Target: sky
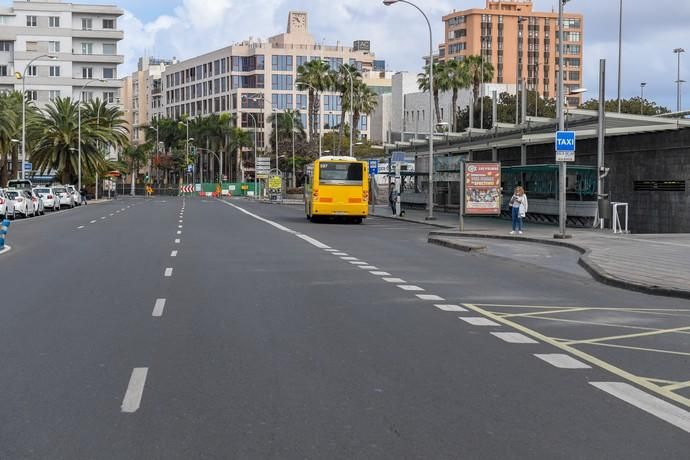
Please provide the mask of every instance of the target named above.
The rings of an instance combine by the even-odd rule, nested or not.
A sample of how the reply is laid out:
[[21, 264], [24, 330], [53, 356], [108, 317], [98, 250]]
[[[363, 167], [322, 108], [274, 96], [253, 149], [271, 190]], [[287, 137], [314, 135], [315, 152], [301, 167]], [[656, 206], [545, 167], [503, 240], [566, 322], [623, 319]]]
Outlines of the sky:
[[[185, 59], [253, 37], [265, 39], [286, 30], [288, 10], [308, 11], [310, 31], [317, 41], [350, 45], [357, 39], [371, 40], [372, 48], [378, 59], [386, 59], [388, 70], [418, 73], [422, 65], [421, 56], [428, 54], [428, 31], [421, 15], [409, 5], [399, 4], [387, 7], [379, 0], [119, 0], [88, 0], [83, 3], [116, 4], [127, 12], [119, 21], [119, 28], [125, 30], [125, 38], [120, 44], [120, 53], [125, 55], [125, 63], [120, 69], [120, 76], [135, 70], [138, 57], [146, 53], [156, 57]], [[690, 81], [690, 33], [686, 27], [690, 22], [690, 0], [624, 0], [622, 87], [621, 91], [624, 98], [640, 96], [640, 82], [646, 82], [645, 97], [675, 110], [676, 100], [677, 59], [672, 49], [680, 47], [688, 50], [681, 62], [681, 78]], [[599, 59], [607, 59], [607, 98], [615, 98], [617, 89], [618, 43], [618, 14], [619, 0], [570, 0], [566, 10], [583, 14], [585, 21], [584, 44], [584, 87], [589, 90], [585, 98], [597, 98]], [[444, 34], [442, 16], [452, 11], [485, 6], [485, 0], [413, 0], [428, 14], [433, 30], [435, 51]], [[550, 11], [557, 8], [557, 0], [534, 0], [535, 10]], [[684, 108], [690, 107], [690, 82], [684, 88]], [[0, 0], [0, 4], [9, 4], [9, 0]]]

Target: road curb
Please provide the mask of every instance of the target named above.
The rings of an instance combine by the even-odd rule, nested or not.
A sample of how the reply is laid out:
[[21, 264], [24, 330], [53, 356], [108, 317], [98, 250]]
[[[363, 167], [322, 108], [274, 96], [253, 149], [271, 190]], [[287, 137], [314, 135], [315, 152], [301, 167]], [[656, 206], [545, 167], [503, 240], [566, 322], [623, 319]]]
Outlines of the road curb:
[[461, 251], [466, 252], [479, 252], [487, 248], [486, 246], [480, 245], [465, 244], [461, 243], [453, 242], [445, 240], [439, 238], [429, 237], [428, 239], [428, 243]]
[[577, 251], [580, 255], [577, 263], [588, 272], [592, 278], [601, 283], [610, 286], [653, 295], [686, 299], [690, 299], [690, 291], [686, 290], [667, 288], [639, 283], [621, 278], [611, 274], [590, 259], [591, 251], [576, 244], [558, 240], [549, 240], [529, 237], [502, 235], [489, 235], [477, 233], [459, 233], [429, 232], [428, 243], [434, 244], [458, 250], [466, 250], [455, 246], [462, 246], [462, 244], [445, 241], [436, 237], [458, 237], [509, 240], [564, 247]]

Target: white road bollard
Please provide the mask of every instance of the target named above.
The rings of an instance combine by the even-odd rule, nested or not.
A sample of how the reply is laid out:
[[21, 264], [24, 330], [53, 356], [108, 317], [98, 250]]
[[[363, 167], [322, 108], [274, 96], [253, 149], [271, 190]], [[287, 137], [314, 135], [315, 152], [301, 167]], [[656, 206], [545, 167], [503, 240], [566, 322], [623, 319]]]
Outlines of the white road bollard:
[[0, 228], [0, 250], [4, 248], [6, 236], [8, 233], [10, 222], [9, 220], [3, 220], [1, 225]]

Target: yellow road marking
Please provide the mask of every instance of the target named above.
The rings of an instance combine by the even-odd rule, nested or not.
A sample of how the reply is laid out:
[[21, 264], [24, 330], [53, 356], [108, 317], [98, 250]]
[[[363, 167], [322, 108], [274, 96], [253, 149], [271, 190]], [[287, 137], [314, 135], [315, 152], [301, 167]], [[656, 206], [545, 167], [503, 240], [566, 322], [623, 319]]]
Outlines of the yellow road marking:
[[657, 349], [653, 348], [638, 347], [626, 345], [622, 345], [606, 343], [587, 343], [587, 345], [602, 346], [607, 347], [628, 349], [641, 351], [656, 352], [656, 353], [669, 354], [684, 356], [690, 356], [690, 353], [670, 350]]
[[685, 388], [690, 387], [690, 381], [686, 381], [688, 382], [680, 382], [670, 385], [663, 387], [665, 389], [670, 391], [674, 391], [676, 390]]
[[591, 310], [609, 310], [620, 311], [663, 312], [685, 312], [690, 313], [690, 309], [684, 308], [667, 309], [638, 307], [596, 307], [574, 306], [549, 306], [527, 305], [488, 304], [484, 304], [476, 303], [475, 305], [482, 307], [518, 308], [547, 309], [576, 308], [585, 308]]
[[553, 314], [575, 312], [588, 310], [588, 308], [566, 308], [568, 309], [553, 310], [541, 311], [524, 313], [514, 314], [501, 314], [500, 316], [505, 318], [518, 317], [527, 317], [540, 315]]
[[679, 382], [674, 381], [661, 379], [644, 377], [639, 377], [652, 382], [664, 384], [675, 384]]
[[574, 320], [559, 318], [540, 317], [536, 319], [547, 321], [556, 321], [572, 323], [594, 325], [609, 327], [614, 327], [626, 329], [630, 329], [648, 331], [655, 331], [659, 329], [653, 328], [638, 326], [634, 326], [622, 325], [607, 323], [601, 323], [589, 321]]
[[607, 371], [640, 386], [690, 408], [690, 399], [684, 397], [663, 388], [633, 374], [606, 362], [589, 354], [575, 348], [561, 343], [547, 336], [507, 319], [502, 318], [473, 304], [463, 304], [463, 306], [486, 316], [498, 322], [513, 328], [544, 342], [565, 351]]
[[669, 329], [660, 329], [655, 331], [641, 332], [641, 333], [622, 335], [605, 337], [583, 340], [577, 340], [564, 343], [567, 345], [582, 344], [595, 344], [598, 342], [608, 342], [608, 341], [624, 339], [657, 335], [663, 334], [680, 332], [690, 330], [690, 325], [685, 327]]

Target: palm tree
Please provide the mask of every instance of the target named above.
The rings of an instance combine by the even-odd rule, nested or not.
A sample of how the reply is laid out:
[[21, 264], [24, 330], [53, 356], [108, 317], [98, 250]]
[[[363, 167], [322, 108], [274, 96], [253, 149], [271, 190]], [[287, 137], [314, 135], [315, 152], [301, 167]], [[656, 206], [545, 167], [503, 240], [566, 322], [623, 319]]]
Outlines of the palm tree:
[[[5, 184], [8, 179], [8, 168], [10, 161], [10, 156], [12, 159], [13, 171], [17, 172], [19, 167], [18, 156], [18, 149], [20, 145], [11, 141], [21, 139], [21, 132], [22, 120], [21, 116], [22, 96], [20, 92], [0, 93], [0, 126], [0, 184]], [[27, 105], [27, 116], [31, 115], [34, 109], [33, 105]]]
[[320, 120], [318, 120], [320, 109], [320, 94], [332, 87], [330, 68], [328, 64], [320, 60], [312, 60], [303, 65], [299, 66], [297, 70], [298, 72], [296, 83], [297, 90], [302, 91], [308, 90], [309, 98], [310, 102], [309, 107], [309, 126], [310, 140], [315, 141], [317, 134], [317, 128], [321, 126]]
[[[486, 82], [490, 82], [493, 80], [494, 72], [494, 66], [489, 62], [485, 61], [479, 56], [474, 55], [466, 57], [463, 63], [467, 70], [469, 81], [472, 86], [475, 105], [479, 104], [479, 92], [482, 81]], [[484, 65], [482, 70], [482, 61]]]
[[244, 166], [242, 160], [242, 152], [244, 148], [248, 148], [254, 145], [252, 136], [246, 131], [239, 127], [231, 126], [228, 132], [228, 147], [229, 151], [238, 151], [236, 165], [237, 177], [244, 181]]
[[[434, 80], [434, 84], [433, 95], [435, 108], [436, 120], [440, 120], [441, 118], [439, 102], [440, 81], [439, 80], [440, 76], [444, 73], [444, 68], [445, 64], [442, 62], [437, 62], [433, 64]], [[425, 92], [428, 92], [430, 87], [430, 81], [429, 74], [430, 68], [428, 64], [424, 69], [423, 73], [418, 74], [418, 80], [417, 80], [419, 89]]]
[[150, 148], [150, 144], [142, 144], [134, 146], [130, 145], [125, 148], [122, 153], [124, 159], [127, 164], [129, 174], [131, 174], [131, 194], [135, 195], [135, 187], [137, 175], [142, 164], [146, 162]]
[[339, 127], [339, 133], [337, 147], [337, 153], [340, 154], [342, 147], [342, 141], [344, 133], [345, 121], [345, 116], [346, 112], [351, 110], [350, 105], [350, 93], [351, 87], [354, 88], [351, 84], [350, 76], [352, 76], [355, 86], [361, 79], [361, 75], [356, 66], [344, 64], [336, 71], [331, 71], [331, 77], [332, 89], [340, 94], [341, 106], [341, 115]]
[[452, 60], [445, 63], [439, 76], [439, 90], [444, 91], [452, 91], [452, 113], [451, 126], [457, 130], [456, 123], [458, 94], [460, 89], [466, 89], [470, 87], [470, 80], [467, 65], [462, 61]]
[[378, 102], [378, 96], [369, 86], [362, 82], [358, 82], [354, 88], [353, 101], [353, 125], [350, 129], [357, 129], [362, 115], [370, 115], [376, 109]]
[[[278, 136], [281, 147], [283, 142], [292, 142], [293, 128], [294, 130], [295, 140], [302, 141], [306, 138], [306, 134], [302, 122], [300, 110], [285, 110], [287, 111], [272, 114], [268, 117], [267, 122], [272, 125], [276, 122], [276, 116], [277, 114], [278, 130]], [[275, 150], [275, 132], [271, 137], [271, 145], [273, 150]]]

